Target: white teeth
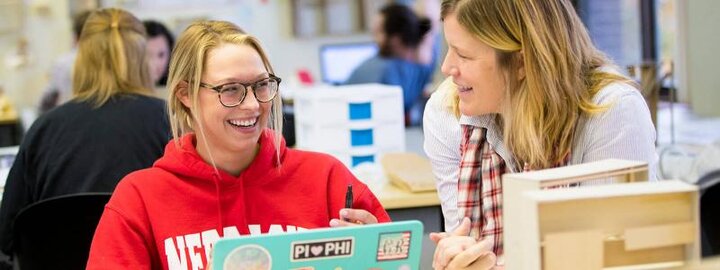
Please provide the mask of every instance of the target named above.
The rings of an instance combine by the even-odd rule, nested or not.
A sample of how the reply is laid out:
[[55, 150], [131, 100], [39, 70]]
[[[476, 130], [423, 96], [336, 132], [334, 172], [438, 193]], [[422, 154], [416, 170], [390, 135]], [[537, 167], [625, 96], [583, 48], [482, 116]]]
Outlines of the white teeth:
[[257, 118], [252, 118], [254, 119], [244, 120], [229, 120], [228, 122], [233, 125], [241, 127], [249, 127], [254, 126], [257, 121]]
[[469, 86], [465, 86], [455, 83], [456, 86], [459, 91], [465, 91], [470, 90], [473, 88]]

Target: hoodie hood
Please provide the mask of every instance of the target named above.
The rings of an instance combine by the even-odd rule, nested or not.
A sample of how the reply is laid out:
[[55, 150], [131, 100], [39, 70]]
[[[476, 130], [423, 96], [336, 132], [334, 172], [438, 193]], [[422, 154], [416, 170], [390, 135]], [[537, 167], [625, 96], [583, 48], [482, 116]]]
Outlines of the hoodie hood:
[[[216, 205], [217, 215], [216, 230], [222, 235], [225, 222], [221, 191], [226, 187], [239, 186], [239, 193], [244, 193], [245, 186], [261, 183], [266, 180], [269, 173], [277, 176], [279, 167], [272, 129], [264, 129], [259, 139], [260, 149], [250, 165], [237, 177], [233, 176], [222, 170], [217, 170], [200, 156], [195, 147], [197, 141], [194, 133], [187, 134], [176, 140], [172, 140], [167, 144], [164, 156], [157, 161], [153, 166], [167, 171], [186, 181], [198, 183], [193, 185], [211, 190], [216, 198]], [[284, 141], [281, 137], [280, 148], [280, 162], [283, 158], [286, 150]]]
[[[237, 177], [231, 175], [224, 171], [220, 170], [216, 172], [212, 165], [204, 160], [198, 153], [195, 147], [197, 140], [196, 135], [192, 133], [187, 134], [175, 140], [171, 140], [166, 146], [164, 156], [155, 162], [154, 167], [160, 168], [177, 175], [182, 178], [196, 179], [202, 181], [212, 181], [217, 178], [221, 185], [236, 183], [239, 178], [248, 181], [244, 184], [253, 184], [254, 181], [262, 181], [262, 176], [270, 172], [279, 167], [278, 161], [276, 157], [276, 148], [274, 144], [274, 132], [270, 129], [264, 129], [259, 140], [260, 148], [256, 156], [249, 166]], [[282, 161], [286, 151], [285, 139], [281, 138], [280, 145], [280, 161]]]

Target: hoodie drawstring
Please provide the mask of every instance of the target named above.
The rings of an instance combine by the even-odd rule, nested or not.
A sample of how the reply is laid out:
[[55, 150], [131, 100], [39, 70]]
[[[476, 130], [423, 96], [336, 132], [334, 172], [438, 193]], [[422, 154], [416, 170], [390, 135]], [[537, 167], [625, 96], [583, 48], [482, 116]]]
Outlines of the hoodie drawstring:
[[214, 181], [217, 200], [217, 208], [218, 216], [217, 214], [218, 221], [217, 225], [218, 227], [216, 228], [221, 238], [224, 237], [223, 227], [222, 208], [222, 203], [220, 195], [220, 186], [219, 179], [220, 177], [217, 172], [213, 172], [213, 179]]

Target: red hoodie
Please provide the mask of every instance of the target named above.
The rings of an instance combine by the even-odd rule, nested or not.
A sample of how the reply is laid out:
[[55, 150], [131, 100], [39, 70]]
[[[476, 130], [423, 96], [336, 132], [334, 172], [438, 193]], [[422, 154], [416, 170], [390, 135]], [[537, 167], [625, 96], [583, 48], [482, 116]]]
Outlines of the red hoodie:
[[87, 265], [87, 269], [204, 269], [213, 245], [219, 238], [253, 234], [291, 232], [314, 228], [328, 227], [331, 218], [338, 218], [338, 211], [344, 207], [344, 198], [347, 185], [352, 183], [354, 193], [353, 208], [366, 210], [375, 215], [380, 222], [389, 222], [390, 218], [377, 199], [365, 185], [357, 180], [345, 166], [333, 157], [324, 154], [287, 149], [283, 140], [280, 146], [281, 167], [277, 164], [272, 131], [265, 130], [260, 139], [260, 151], [250, 165], [238, 178], [220, 170], [218, 175], [211, 165], [202, 160], [194, 147], [195, 138], [193, 134], [182, 136], [180, 149], [171, 141], [166, 147], [164, 156], [156, 162], [152, 168], [136, 171], [126, 176], [118, 185], [105, 210], [95, 233]]

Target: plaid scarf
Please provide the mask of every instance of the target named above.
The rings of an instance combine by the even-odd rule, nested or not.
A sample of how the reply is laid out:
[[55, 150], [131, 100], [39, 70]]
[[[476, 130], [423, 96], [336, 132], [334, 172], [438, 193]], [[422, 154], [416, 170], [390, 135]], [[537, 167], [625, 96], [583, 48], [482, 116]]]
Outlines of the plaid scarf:
[[[510, 167], [488, 140], [488, 129], [484, 127], [478, 127], [470, 125], [462, 125], [463, 136], [461, 146], [461, 157], [458, 184], [458, 213], [466, 217], [470, 218], [471, 224], [470, 236], [480, 240], [492, 241], [492, 250], [501, 261], [503, 253], [502, 194], [501, 176], [511, 171]], [[569, 152], [563, 160], [552, 167], [566, 166], [570, 160]], [[530, 167], [524, 166], [523, 171], [529, 171]], [[516, 164], [511, 164], [516, 168], [521, 168]]]
[[499, 257], [503, 254], [502, 231], [502, 196], [501, 175], [509, 171], [506, 163], [487, 141], [487, 129], [468, 125], [462, 125], [463, 137], [461, 145], [461, 156], [458, 187], [458, 214], [470, 218], [471, 224], [470, 236], [479, 239], [483, 239], [492, 241], [493, 252]]

